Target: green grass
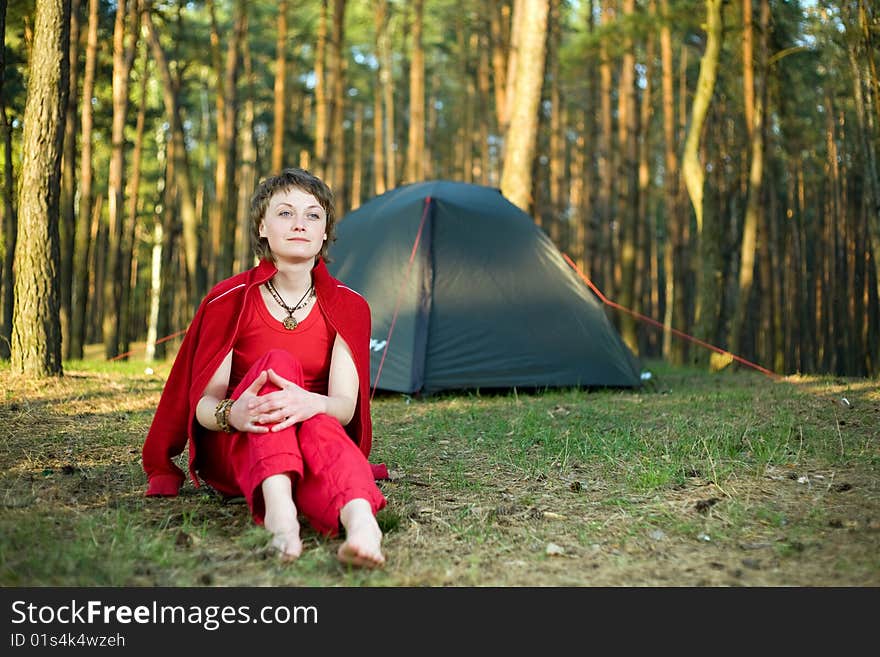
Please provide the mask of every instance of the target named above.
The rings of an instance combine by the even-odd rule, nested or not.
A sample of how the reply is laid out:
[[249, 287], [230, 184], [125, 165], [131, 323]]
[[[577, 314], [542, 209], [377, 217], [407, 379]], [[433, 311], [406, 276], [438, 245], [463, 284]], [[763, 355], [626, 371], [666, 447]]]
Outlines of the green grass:
[[[0, 405], [0, 585], [303, 585], [307, 586], [683, 584], [880, 584], [880, 496], [877, 473], [880, 462], [880, 395], [876, 381], [827, 377], [793, 377], [777, 382], [747, 371], [711, 374], [652, 363], [653, 382], [640, 391], [563, 389], [530, 394], [465, 392], [424, 398], [379, 394], [374, 403], [374, 462], [387, 462], [395, 477], [380, 485], [390, 504], [378, 516], [390, 562], [381, 572], [362, 572], [341, 566], [334, 558], [338, 542], [304, 530], [305, 554], [294, 566], [280, 564], [268, 549], [267, 533], [251, 523], [244, 504], [227, 504], [187, 483], [179, 498], [146, 499], [139, 453], [170, 364], [118, 363], [87, 360], [65, 363], [65, 378], [40, 382], [17, 379], [1, 364], [0, 374], [9, 384]], [[547, 553], [550, 542], [563, 547], [562, 556]]]

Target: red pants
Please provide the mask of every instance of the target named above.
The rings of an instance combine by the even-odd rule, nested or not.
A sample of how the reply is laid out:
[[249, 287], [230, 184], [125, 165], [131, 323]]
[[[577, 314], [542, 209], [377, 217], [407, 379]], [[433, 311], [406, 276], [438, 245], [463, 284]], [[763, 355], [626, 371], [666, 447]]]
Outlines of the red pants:
[[[262, 525], [266, 512], [260, 484], [269, 476], [288, 472], [292, 479], [294, 504], [317, 532], [334, 537], [339, 531], [339, 514], [342, 507], [353, 499], [364, 498], [370, 503], [374, 513], [385, 506], [386, 500], [376, 485], [371, 467], [364, 455], [347, 434], [338, 420], [325, 414], [320, 414], [276, 433], [231, 433], [203, 431], [198, 438], [198, 472], [204, 481], [225, 496], [245, 496], [255, 522]], [[271, 368], [282, 377], [299, 385], [303, 384], [302, 367], [297, 359], [284, 350], [274, 349], [255, 362], [233, 393], [235, 399], [264, 371]], [[280, 389], [268, 381], [257, 394], [265, 394]]]

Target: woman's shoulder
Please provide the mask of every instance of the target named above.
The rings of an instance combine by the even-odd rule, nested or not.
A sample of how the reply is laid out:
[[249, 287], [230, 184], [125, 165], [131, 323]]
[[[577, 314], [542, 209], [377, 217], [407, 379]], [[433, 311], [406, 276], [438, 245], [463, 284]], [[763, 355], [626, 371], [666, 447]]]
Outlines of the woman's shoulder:
[[213, 286], [204, 298], [204, 303], [209, 304], [222, 298], [229, 296], [233, 292], [245, 289], [254, 278], [257, 272], [258, 268], [256, 267], [232, 276], [217, 283]]

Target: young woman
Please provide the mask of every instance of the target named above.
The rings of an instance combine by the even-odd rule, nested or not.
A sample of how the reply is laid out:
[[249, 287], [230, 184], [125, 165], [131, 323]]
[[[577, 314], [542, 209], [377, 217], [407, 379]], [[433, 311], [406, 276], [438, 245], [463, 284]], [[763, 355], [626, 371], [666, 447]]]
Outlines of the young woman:
[[302, 514], [319, 533], [334, 537], [343, 526], [346, 538], [336, 553], [341, 562], [364, 567], [382, 566], [385, 559], [381, 549], [382, 534], [374, 514], [387, 503], [374, 481], [388, 474], [383, 465], [370, 466], [369, 356], [370, 312], [366, 300], [329, 275], [325, 265], [328, 244], [334, 239], [335, 216], [331, 191], [323, 181], [302, 169], [289, 169], [262, 182], [251, 200], [250, 219], [259, 265], [218, 284], [202, 302], [186, 334], [171, 371], [143, 449], [143, 464], [149, 480], [147, 495], [176, 495], [185, 477], [171, 459], [189, 445], [189, 472], [197, 487], [200, 478], [225, 496], [245, 496], [255, 522], [272, 532], [272, 542], [285, 560], [296, 559], [302, 552], [298, 514]]

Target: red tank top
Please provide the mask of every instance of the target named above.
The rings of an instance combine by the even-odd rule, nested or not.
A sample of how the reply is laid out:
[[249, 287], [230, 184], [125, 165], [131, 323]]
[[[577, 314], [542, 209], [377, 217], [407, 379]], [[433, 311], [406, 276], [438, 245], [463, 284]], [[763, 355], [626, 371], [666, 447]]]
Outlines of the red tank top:
[[285, 329], [280, 321], [272, 317], [258, 289], [252, 294], [248, 295], [242, 315], [237, 337], [233, 347], [232, 366], [229, 389], [234, 389], [248, 371], [253, 363], [270, 349], [276, 348], [286, 350], [302, 363], [304, 375], [304, 387], [311, 392], [327, 395], [330, 363], [336, 332], [327, 321], [319, 306], [316, 302], [307, 316], [292, 330]]

